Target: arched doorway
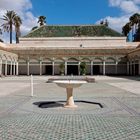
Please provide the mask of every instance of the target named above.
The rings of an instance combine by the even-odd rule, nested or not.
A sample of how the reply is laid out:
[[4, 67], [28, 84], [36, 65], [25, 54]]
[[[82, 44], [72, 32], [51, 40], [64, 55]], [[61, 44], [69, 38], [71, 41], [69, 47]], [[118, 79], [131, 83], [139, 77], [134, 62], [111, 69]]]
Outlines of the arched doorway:
[[116, 60], [114, 58], [110, 57], [108, 57], [105, 62], [105, 67], [106, 75], [113, 75], [117, 74], [117, 69]]
[[67, 75], [79, 75], [79, 61], [78, 60], [74, 58], [70, 58], [69, 60], [68, 58], [67, 65]]
[[93, 69], [92, 67], [93, 71], [93, 75], [99, 75], [103, 74], [103, 60], [100, 58], [95, 58], [93, 62], [93, 67], [92, 65]]
[[48, 59], [44, 59], [42, 62], [42, 75], [53, 75], [53, 64], [51, 59], [47, 58]]

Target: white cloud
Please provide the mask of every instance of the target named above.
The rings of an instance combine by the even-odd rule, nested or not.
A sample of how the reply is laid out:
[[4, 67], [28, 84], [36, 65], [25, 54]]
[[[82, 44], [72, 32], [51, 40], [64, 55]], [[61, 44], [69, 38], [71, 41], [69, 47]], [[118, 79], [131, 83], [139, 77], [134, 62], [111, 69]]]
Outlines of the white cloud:
[[140, 2], [140, 0], [109, 0], [109, 5], [113, 7], [117, 7], [121, 9], [122, 11], [123, 12], [128, 14], [129, 13], [139, 12], [140, 10], [139, 6]]
[[[14, 10], [21, 18], [22, 19], [21, 34], [24, 35], [30, 31], [32, 27], [37, 26], [37, 16], [36, 18], [30, 10], [32, 9], [32, 4], [30, 0], [0, 0], [0, 17], [1, 17], [5, 14], [7, 10]], [[9, 37], [9, 35], [5, 33], [4, 33], [3, 37], [5, 42], [7, 42], [7, 40]], [[0, 24], [4, 23], [4, 21], [0, 20]]]
[[119, 6], [122, 0], [109, 0], [110, 7], [111, 6], [115, 6], [113, 7], [118, 6]]
[[109, 26], [114, 29], [120, 32], [122, 32], [122, 27], [129, 21], [129, 17], [135, 13], [140, 12], [140, 0], [108, 0], [109, 2], [109, 6], [113, 7], [117, 7], [118, 8], [122, 11], [120, 16], [116, 17], [111, 17], [109, 16], [105, 17], [102, 19], [96, 22], [98, 23], [102, 20], [107, 19], [109, 22]]
[[125, 13], [131, 13], [138, 12], [139, 11], [139, 7], [132, 1], [122, 1], [120, 7]]
[[129, 17], [127, 16], [115, 17], [111, 17], [109, 16], [104, 19], [102, 19], [96, 22], [99, 24], [101, 20], [103, 20], [107, 19], [109, 21], [109, 25], [111, 28], [116, 30], [117, 31], [122, 32], [122, 29], [120, 28], [124, 27], [122, 26], [126, 24], [124, 23], [127, 23], [129, 19]]

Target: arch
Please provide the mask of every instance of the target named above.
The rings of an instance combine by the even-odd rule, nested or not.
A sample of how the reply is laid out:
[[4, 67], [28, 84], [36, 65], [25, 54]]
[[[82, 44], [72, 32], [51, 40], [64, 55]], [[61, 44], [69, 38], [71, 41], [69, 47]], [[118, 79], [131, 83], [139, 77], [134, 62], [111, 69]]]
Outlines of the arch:
[[92, 61], [88, 58], [82, 58], [81, 61], [81, 62], [85, 61], [83, 62], [90, 62]]
[[112, 57], [108, 57], [106, 60], [106, 62], [108, 62], [115, 63], [116, 61], [116, 59]]
[[70, 57], [72, 58], [68, 58], [68, 62], [78, 62], [80, 61], [76, 58]]
[[42, 59], [42, 62], [52, 62], [53, 60], [49, 58], [46, 58]]
[[118, 62], [127, 62], [128, 60], [128, 58], [126, 57], [119, 57], [118, 60]]
[[38, 59], [30, 59], [29, 61], [30, 65], [39, 65], [40, 64]]
[[103, 59], [99, 57], [95, 57], [93, 61], [96, 62], [103, 62]]
[[2, 56], [2, 60], [6, 61], [7, 59], [7, 57], [4, 53]]
[[54, 62], [60, 62], [61, 63], [66, 61], [62, 58], [56, 58], [55, 57]]
[[39, 60], [37, 59], [30, 59], [29, 62], [39, 62]]
[[23, 64], [27, 64], [27, 60], [23, 59], [19, 59], [18, 61], [19, 65]]

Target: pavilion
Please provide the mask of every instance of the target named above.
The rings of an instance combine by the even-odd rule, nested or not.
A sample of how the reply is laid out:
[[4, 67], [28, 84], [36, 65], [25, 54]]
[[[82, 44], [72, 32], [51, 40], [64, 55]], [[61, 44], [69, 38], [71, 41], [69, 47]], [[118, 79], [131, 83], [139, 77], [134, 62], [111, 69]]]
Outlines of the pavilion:
[[0, 43], [0, 75], [32, 75], [60, 75], [60, 65], [64, 63], [64, 75], [81, 75], [80, 70], [80, 63], [85, 61], [86, 65], [86, 74], [89, 75], [140, 75], [140, 51], [139, 42], [126, 42], [126, 38], [119, 33], [103, 25], [79, 25], [63, 26], [59, 25], [47, 26], [44, 25], [32, 31], [25, 36], [20, 38], [20, 44], [8, 44]]

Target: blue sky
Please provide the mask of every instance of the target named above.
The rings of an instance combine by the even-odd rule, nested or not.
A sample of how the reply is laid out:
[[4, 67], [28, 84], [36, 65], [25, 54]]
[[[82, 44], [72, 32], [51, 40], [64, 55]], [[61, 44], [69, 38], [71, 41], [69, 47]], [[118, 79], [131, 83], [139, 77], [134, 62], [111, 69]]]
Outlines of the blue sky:
[[[37, 26], [38, 26], [37, 20], [40, 15], [43, 15], [47, 17], [47, 23], [48, 25], [57, 24], [69, 25], [76, 24], [99, 24], [100, 21], [103, 20], [107, 19], [109, 22], [109, 27], [119, 32], [123, 31], [122, 30], [122, 26], [126, 24], [129, 20], [129, 17], [133, 14], [137, 12], [140, 13], [140, 0], [0, 0], [0, 17], [2, 17], [6, 11], [7, 10], [14, 10], [22, 19], [21, 34], [24, 35], [31, 31], [32, 27]], [[4, 33], [1, 38], [5, 41], [9, 42], [9, 34], [5, 33]], [[4, 21], [0, 20], [0, 24], [4, 24]]]
[[107, 0], [41, 0], [41, 2], [38, 0], [32, 0], [33, 7], [32, 12], [33, 12], [35, 16], [44, 15], [47, 17], [47, 23], [50, 24], [93, 24], [97, 21], [107, 16], [117, 16], [120, 14], [120, 10], [118, 8], [114, 8], [110, 6]]

